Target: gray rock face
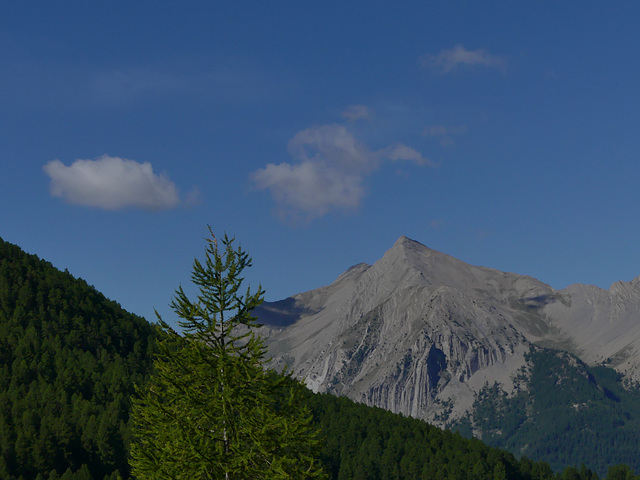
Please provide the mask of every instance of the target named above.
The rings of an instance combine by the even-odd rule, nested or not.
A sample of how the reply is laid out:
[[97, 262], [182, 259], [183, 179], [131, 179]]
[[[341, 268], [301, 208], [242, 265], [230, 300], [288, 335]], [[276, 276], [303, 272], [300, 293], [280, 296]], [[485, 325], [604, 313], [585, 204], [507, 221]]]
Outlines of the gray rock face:
[[464, 414], [471, 406], [475, 393], [487, 383], [501, 382], [508, 392], [515, 374], [525, 363], [524, 354], [532, 342], [569, 350], [592, 364], [610, 358], [614, 365], [631, 375], [637, 375], [640, 362], [640, 280], [616, 284], [608, 291], [577, 284], [559, 292], [534, 278], [470, 265], [402, 236], [374, 265], [356, 265], [341, 275], [333, 284], [277, 302], [264, 304], [257, 313], [264, 326], [262, 330], [274, 366], [282, 368], [286, 365], [314, 391], [335, 393], [371, 405], [438, 423]]
[[634, 380], [640, 380], [640, 276], [629, 282], [614, 282], [608, 291], [594, 286], [577, 284], [560, 291], [567, 301], [550, 303], [544, 307], [543, 311], [551, 324], [570, 338], [571, 344], [568, 349], [588, 364], [604, 363], [613, 367], [621, 373]]

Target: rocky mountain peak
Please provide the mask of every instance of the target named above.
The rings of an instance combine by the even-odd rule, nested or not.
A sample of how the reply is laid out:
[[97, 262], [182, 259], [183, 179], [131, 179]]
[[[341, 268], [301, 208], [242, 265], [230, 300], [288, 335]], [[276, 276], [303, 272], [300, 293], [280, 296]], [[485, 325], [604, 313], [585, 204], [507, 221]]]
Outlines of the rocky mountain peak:
[[415, 257], [427, 257], [433, 255], [446, 255], [432, 249], [417, 241], [403, 235], [398, 238], [391, 248], [384, 255], [388, 255], [404, 256], [410, 259], [415, 259]]
[[430, 248], [405, 236], [401, 236], [394, 244], [372, 268], [382, 270], [381, 274], [388, 275], [393, 271], [397, 272], [401, 270], [418, 272], [424, 283], [449, 287], [461, 291], [491, 291], [491, 294], [501, 297], [534, 297], [551, 294], [553, 289], [549, 286], [529, 276], [499, 271], [491, 268], [472, 265], [454, 257]]
[[409, 238], [403, 235], [396, 240], [394, 244], [390, 250], [399, 249], [417, 249], [430, 250], [429, 248], [417, 241]]
[[468, 270], [471, 266], [446, 254], [439, 252], [405, 236], [401, 236], [394, 244], [373, 267], [378, 267], [382, 274], [387, 275], [391, 271], [418, 271], [425, 279], [437, 281], [434, 283], [447, 283], [448, 277], [468, 274]]
[[608, 361], [620, 371], [638, 372], [640, 363], [640, 323], [636, 321], [640, 306], [640, 281], [616, 284], [608, 291], [574, 285], [560, 292], [532, 277], [471, 265], [402, 235], [374, 265], [358, 264], [341, 275], [330, 285], [277, 302], [267, 303], [256, 314], [266, 325], [263, 334], [275, 367], [287, 365], [314, 390], [345, 395], [355, 400], [405, 414], [436, 421], [444, 415], [462, 415], [471, 407], [475, 394], [488, 383], [500, 382], [508, 390], [519, 370], [526, 362], [524, 354], [532, 343], [570, 351], [592, 364]]

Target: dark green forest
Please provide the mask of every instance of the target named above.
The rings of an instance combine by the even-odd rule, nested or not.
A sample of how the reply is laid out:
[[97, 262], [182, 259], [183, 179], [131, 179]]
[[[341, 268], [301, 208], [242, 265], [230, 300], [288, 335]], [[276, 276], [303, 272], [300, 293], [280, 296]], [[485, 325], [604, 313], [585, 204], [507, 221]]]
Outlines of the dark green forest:
[[115, 478], [128, 476], [127, 447], [130, 440], [128, 413], [135, 383], [143, 383], [151, 365], [155, 327], [144, 319], [126, 312], [116, 303], [107, 299], [87, 283], [57, 269], [33, 255], [27, 255], [15, 246], [0, 240], [0, 479], [19, 478]]
[[[160, 332], [156, 326], [126, 311], [85, 282], [0, 239], [0, 480], [69, 480], [130, 478], [128, 449], [132, 437], [129, 410], [136, 385], [144, 385], [151, 372], [154, 347]], [[514, 443], [501, 445], [516, 452], [518, 456], [448, 430], [442, 430], [418, 420], [358, 404], [344, 398], [305, 392], [306, 400], [322, 438], [321, 462], [332, 479], [555, 479], [591, 479], [599, 477], [586, 467], [564, 467], [582, 464], [562, 450], [563, 433], [586, 436], [585, 429], [607, 428], [612, 422], [625, 433], [613, 440], [622, 442], [633, 436], [636, 444], [620, 444], [620, 449], [638, 452], [636, 414], [625, 414], [627, 393], [607, 371], [596, 370], [593, 379], [602, 393], [619, 407], [615, 416], [602, 414], [602, 426], [562, 420], [562, 409], [557, 411], [540, 400], [536, 404], [504, 405], [504, 414], [493, 419], [490, 409], [485, 411], [487, 426], [475, 425], [496, 434], [486, 434], [487, 443], [499, 443], [498, 423], [526, 425], [531, 410], [540, 422], [551, 422], [557, 429], [557, 437], [536, 438], [535, 422], [527, 431], [530, 448], [525, 452]], [[628, 467], [619, 465], [608, 469], [607, 480], [636, 478]], [[539, 458], [544, 447], [557, 450], [556, 474], [549, 464], [526, 458]], [[616, 445], [599, 445], [599, 441], [612, 441], [606, 436], [590, 438], [598, 452], [616, 452]], [[550, 365], [538, 362], [539, 368], [532, 376], [548, 377], [555, 367], [552, 361]], [[480, 410], [489, 408], [490, 388], [476, 401]], [[554, 391], [551, 378], [546, 397], [564, 395]], [[589, 404], [590, 394], [573, 402]], [[612, 464], [620, 457], [611, 454]], [[516, 414], [507, 414], [514, 407]]]
[[543, 459], [557, 470], [565, 465], [586, 463], [602, 475], [611, 464], [625, 463], [636, 471], [640, 470], [640, 390], [637, 385], [625, 385], [620, 374], [613, 369], [602, 366], [590, 367], [569, 353], [533, 347], [527, 356], [528, 366], [517, 379], [515, 394], [507, 396], [499, 384], [487, 385], [477, 396], [474, 406], [474, 417], [457, 423], [457, 429], [470, 437], [472, 432], [480, 437], [488, 444], [537, 459]]

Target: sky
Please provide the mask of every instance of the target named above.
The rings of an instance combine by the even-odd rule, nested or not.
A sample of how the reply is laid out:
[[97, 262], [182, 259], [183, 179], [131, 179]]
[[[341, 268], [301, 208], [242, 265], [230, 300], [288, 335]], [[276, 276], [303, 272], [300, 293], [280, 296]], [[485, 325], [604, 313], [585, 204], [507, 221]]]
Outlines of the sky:
[[192, 261], [203, 256], [208, 224], [217, 235], [233, 235], [254, 260], [245, 280], [254, 287], [261, 283], [270, 302], [329, 284], [354, 263], [375, 263], [401, 234], [469, 263], [532, 276], [558, 289], [577, 282], [605, 287], [640, 276], [640, 52], [640, 2], [366, 1], [132, 1], [89, 2], [63, 1], [3, 2], [0, 6], [0, 237], [82, 278], [128, 310], [154, 321], [154, 308], [169, 322], [176, 320], [168, 305], [177, 286], [189, 286]]

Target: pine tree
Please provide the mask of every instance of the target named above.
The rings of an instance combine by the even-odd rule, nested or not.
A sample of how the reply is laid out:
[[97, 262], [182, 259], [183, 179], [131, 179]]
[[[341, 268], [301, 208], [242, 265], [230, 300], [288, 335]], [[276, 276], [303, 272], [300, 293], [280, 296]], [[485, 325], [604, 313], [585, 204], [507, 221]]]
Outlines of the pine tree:
[[165, 335], [160, 342], [154, 365], [155, 373], [147, 386], [139, 390], [139, 398], [133, 402], [134, 438], [131, 446], [132, 474], [139, 479], [279, 479], [326, 478], [315, 456], [320, 443], [311, 426], [311, 413], [302, 404], [302, 385], [288, 376], [265, 370], [265, 348], [262, 341], [252, 330], [257, 324], [252, 312], [263, 300], [264, 290], [240, 292], [243, 271], [251, 265], [251, 259], [241, 247], [234, 248], [234, 238], [223, 237], [221, 249], [210, 228], [203, 262], [195, 259], [191, 278], [199, 291], [195, 301], [191, 301], [180, 285], [170, 306], [181, 319], [178, 323], [184, 332], [181, 336], [157, 315]]

